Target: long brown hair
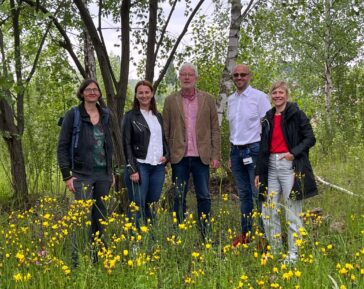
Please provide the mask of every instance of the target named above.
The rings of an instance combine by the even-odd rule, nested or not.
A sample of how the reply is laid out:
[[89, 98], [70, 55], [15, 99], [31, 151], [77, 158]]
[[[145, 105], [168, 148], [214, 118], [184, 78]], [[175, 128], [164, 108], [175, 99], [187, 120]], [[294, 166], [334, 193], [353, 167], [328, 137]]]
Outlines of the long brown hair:
[[140, 109], [140, 105], [138, 99], [136, 98], [137, 92], [138, 87], [143, 85], [149, 87], [153, 95], [153, 96], [150, 103], [150, 109], [154, 115], [156, 115], [158, 111], [157, 110], [155, 98], [154, 93], [154, 89], [152, 83], [146, 80], [142, 80], [136, 83], [138, 84], [135, 85], [134, 96], [133, 109]]

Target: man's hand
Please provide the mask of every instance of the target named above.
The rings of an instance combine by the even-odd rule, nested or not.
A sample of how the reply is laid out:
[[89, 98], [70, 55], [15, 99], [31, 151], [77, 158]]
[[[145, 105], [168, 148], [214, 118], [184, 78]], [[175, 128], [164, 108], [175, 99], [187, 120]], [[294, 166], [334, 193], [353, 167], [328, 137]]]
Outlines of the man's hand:
[[115, 180], [115, 176], [113, 173], [112, 178], [112, 182], [111, 187], [114, 187], [115, 186], [116, 178]]
[[255, 186], [258, 190], [259, 188], [259, 176], [256, 176], [255, 179]]
[[212, 160], [210, 164], [211, 168], [216, 169], [220, 166], [220, 164], [219, 160]]

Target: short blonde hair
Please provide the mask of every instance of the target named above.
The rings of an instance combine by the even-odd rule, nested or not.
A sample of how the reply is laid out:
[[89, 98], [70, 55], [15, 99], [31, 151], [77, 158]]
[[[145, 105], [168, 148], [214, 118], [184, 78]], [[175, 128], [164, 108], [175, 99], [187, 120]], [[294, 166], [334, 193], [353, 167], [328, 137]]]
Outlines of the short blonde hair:
[[287, 95], [288, 96], [289, 96], [289, 92], [288, 85], [285, 81], [276, 81], [272, 86], [270, 90], [270, 94], [272, 94], [274, 90], [276, 90], [278, 88], [283, 88], [285, 91]]

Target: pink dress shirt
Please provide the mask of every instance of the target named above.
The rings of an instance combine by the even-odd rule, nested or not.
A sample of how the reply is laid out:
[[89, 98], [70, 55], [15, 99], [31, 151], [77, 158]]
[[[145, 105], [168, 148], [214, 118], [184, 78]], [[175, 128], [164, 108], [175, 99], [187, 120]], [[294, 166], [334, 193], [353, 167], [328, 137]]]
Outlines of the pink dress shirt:
[[191, 157], [199, 156], [197, 145], [196, 124], [198, 108], [198, 101], [196, 95], [196, 90], [194, 96], [183, 96], [182, 102], [183, 102], [184, 115], [185, 119], [186, 137], [187, 145], [185, 154], [186, 158], [187, 156]]

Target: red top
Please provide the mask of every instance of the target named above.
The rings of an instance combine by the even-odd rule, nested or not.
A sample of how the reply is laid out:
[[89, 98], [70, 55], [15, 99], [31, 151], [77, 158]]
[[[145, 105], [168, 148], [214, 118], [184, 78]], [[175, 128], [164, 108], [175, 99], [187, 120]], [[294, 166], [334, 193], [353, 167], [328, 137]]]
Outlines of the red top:
[[282, 153], [289, 152], [289, 150], [285, 141], [281, 125], [281, 121], [282, 115], [280, 114], [278, 115], [274, 115], [274, 122], [271, 143], [270, 152], [273, 153]]

